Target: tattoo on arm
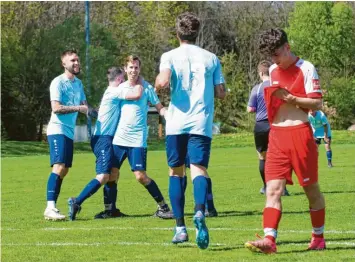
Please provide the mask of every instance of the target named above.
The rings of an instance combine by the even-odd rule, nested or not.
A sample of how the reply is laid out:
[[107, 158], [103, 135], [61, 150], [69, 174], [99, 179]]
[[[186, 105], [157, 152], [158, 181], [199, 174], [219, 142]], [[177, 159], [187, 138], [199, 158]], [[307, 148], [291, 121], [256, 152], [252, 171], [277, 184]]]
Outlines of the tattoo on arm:
[[69, 106], [57, 105], [54, 109], [53, 107], [53, 112], [56, 114], [66, 114], [70, 113], [79, 112], [80, 108], [80, 106]]

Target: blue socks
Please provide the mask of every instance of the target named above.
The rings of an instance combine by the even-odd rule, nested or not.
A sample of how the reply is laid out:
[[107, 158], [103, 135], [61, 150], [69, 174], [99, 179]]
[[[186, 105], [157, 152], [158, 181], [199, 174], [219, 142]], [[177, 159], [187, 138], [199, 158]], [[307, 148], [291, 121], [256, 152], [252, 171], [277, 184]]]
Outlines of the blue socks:
[[[184, 207], [185, 203], [184, 186], [184, 179], [177, 176], [170, 176], [169, 179], [169, 195], [170, 201], [174, 215], [176, 219], [176, 222], [177, 226], [185, 226], [184, 217]], [[186, 187], [186, 183], [185, 184], [185, 189]], [[186, 178], [185, 181], [186, 182]]]
[[80, 205], [88, 198], [92, 195], [97, 192], [97, 190], [101, 187], [101, 183], [96, 179], [92, 179], [87, 185], [76, 199], [78, 205]]
[[63, 179], [60, 179], [60, 176], [52, 172], [49, 176], [47, 184], [47, 201], [54, 201], [56, 202], [59, 195]]
[[215, 208], [213, 199], [212, 188], [212, 182], [210, 178], [206, 178], [208, 187], [207, 190], [207, 209], [210, 210], [215, 210]]
[[330, 150], [331, 151], [326, 151], [326, 155], [327, 155], [328, 162], [331, 162], [332, 160], [332, 151]]
[[201, 211], [204, 215], [205, 211], [205, 203], [207, 198], [208, 184], [206, 177], [205, 177], [201, 175], [196, 177], [195, 177], [193, 181], [194, 190], [195, 210], [195, 214], [197, 211]]
[[117, 193], [118, 193], [116, 181], [108, 181], [103, 188], [104, 196], [104, 200], [105, 210], [116, 210]]
[[[150, 194], [155, 200], [158, 204], [162, 202], [164, 199], [161, 192], [158, 187], [154, 180], [151, 180], [151, 182], [149, 184], [145, 185], [146, 188]], [[165, 206], [165, 203], [164, 204]]]

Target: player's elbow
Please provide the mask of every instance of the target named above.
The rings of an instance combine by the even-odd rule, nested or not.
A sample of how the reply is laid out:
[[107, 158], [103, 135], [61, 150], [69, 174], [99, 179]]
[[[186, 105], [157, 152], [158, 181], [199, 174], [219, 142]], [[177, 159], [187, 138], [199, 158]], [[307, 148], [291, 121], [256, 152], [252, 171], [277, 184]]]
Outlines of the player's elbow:
[[215, 97], [219, 99], [223, 99], [222, 100], [226, 97], [226, 90], [224, 85], [222, 84], [215, 86]]
[[315, 110], [321, 110], [323, 106], [323, 102], [322, 99], [316, 99], [315, 101], [314, 108], [311, 109]]

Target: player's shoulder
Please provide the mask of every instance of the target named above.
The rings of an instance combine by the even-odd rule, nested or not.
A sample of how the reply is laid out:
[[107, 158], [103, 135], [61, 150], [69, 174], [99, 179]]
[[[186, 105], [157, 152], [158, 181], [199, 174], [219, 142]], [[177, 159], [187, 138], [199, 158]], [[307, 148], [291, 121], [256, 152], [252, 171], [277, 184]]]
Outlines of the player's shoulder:
[[276, 69], [278, 67], [276, 63], [275, 63], [271, 65], [269, 69], [269, 73], [270, 73]]
[[154, 89], [154, 86], [153, 88], [152, 84], [145, 80], [143, 80], [143, 87], [146, 89]]
[[129, 83], [128, 80], [124, 82], [120, 84], [119, 84], [118, 88], [124, 88], [129, 87]]
[[304, 71], [313, 70], [315, 69], [315, 66], [310, 62], [306, 60], [300, 58], [296, 63], [296, 66], [300, 68]]

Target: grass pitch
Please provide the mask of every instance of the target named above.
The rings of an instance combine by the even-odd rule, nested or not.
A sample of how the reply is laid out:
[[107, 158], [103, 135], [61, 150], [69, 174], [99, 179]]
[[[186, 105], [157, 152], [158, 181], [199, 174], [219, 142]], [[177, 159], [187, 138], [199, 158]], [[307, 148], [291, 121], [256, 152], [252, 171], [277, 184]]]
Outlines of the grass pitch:
[[[216, 205], [220, 217], [206, 219], [210, 232], [210, 247], [206, 250], [199, 250], [194, 242], [195, 234], [192, 221], [193, 201], [192, 184], [189, 179], [186, 194], [186, 219], [190, 242], [176, 246], [171, 243], [174, 221], [150, 217], [156, 211], [156, 204], [145, 189], [134, 179], [127, 162], [122, 166], [117, 204], [122, 211], [131, 217], [103, 220], [94, 220], [93, 216], [103, 209], [101, 189], [84, 203], [76, 221], [52, 222], [43, 220], [43, 214], [46, 203], [46, 183], [50, 172], [48, 155], [12, 157], [2, 158], [2, 207], [1, 218], [2, 250], [1, 261], [86, 261], [215, 261], [352, 261], [355, 256], [354, 204], [355, 200], [355, 144], [333, 144], [334, 169], [327, 168], [324, 147], [320, 146], [319, 169], [320, 184], [326, 200], [326, 230], [327, 250], [319, 252], [306, 250], [310, 238], [311, 226], [306, 198], [294, 177], [295, 186], [288, 186], [291, 196], [283, 198], [283, 216], [279, 227], [278, 254], [269, 256], [254, 254], [244, 248], [244, 242], [255, 239], [254, 233], [262, 235], [261, 216], [265, 199], [259, 192], [261, 181], [258, 171], [258, 162], [254, 148], [248, 144], [239, 148], [213, 148], [211, 156], [209, 172], [213, 182], [213, 191]], [[57, 206], [67, 216], [67, 198], [78, 195], [83, 188], [94, 176], [94, 155], [90, 153], [81, 153], [74, 156], [73, 167], [64, 182]], [[165, 151], [149, 151], [148, 156], [148, 173], [157, 183], [168, 202], [168, 178]], [[246, 141], [252, 142], [249, 136]]]

